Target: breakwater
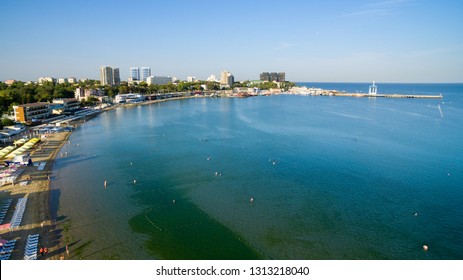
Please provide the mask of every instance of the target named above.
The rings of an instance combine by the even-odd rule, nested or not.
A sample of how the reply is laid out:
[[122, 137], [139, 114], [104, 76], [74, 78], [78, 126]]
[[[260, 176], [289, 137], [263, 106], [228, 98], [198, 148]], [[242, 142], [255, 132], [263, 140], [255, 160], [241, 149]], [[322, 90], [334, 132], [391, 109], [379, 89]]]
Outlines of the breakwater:
[[401, 94], [371, 94], [351, 93], [331, 93], [329, 94], [320, 94], [323, 95], [341, 96], [350, 97], [358, 97], [379, 98], [405, 98], [436, 99], [441, 99], [444, 97], [440, 94], [441, 95], [421, 95]]

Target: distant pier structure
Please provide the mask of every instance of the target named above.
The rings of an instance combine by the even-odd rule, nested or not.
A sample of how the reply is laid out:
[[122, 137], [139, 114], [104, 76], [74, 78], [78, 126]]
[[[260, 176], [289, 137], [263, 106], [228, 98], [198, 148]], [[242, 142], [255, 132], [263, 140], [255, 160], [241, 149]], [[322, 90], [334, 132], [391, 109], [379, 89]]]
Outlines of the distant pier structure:
[[375, 81], [372, 82], [374, 83], [370, 86], [369, 87], [369, 94], [372, 95], [376, 95], [377, 93], [377, 86], [375, 85]]

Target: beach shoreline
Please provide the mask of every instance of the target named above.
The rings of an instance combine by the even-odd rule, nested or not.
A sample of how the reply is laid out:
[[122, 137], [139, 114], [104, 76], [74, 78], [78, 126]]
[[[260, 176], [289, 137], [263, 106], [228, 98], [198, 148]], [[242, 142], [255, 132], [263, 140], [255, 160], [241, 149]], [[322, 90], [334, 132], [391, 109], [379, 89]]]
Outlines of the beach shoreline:
[[26, 242], [28, 234], [40, 234], [38, 245], [40, 247], [48, 247], [49, 253], [43, 256], [38, 255], [38, 259], [58, 259], [60, 250], [59, 245], [59, 237], [56, 230], [56, 221], [52, 220], [53, 214], [50, 205], [51, 190], [50, 189], [51, 174], [54, 161], [59, 151], [70, 136], [72, 132], [62, 132], [54, 134], [50, 134], [43, 138], [39, 144], [31, 153], [31, 158], [33, 163], [46, 163], [42, 171], [36, 166], [26, 166], [21, 174], [17, 179], [14, 184], [5, 185], [1, 187], [1, 201], [10, 198], [14, 200], [8, 211], [5, 221], [10, 221], [18, 198], [27, 198], [27, 202], [21, 224], [18, 228], [12, 229], [8, 227], [2, 229], [0, 232], [2, 239], [10, 240], [14, 239], [17, 240], [10, 259], [23, 259], [26, 246]]
[[[38, 248], [47, 247], [49, 251], [47, 255], [38, 255], [38, 259], [45, 259], [52, 260], [67, 259], [71, 257], [66, 249], [68, 244], [65, 244], [63, 235], [65, 230], [59, 226], [63, 221], [57, 216], [57, 212], [59, 204], [59, 189], [51, 189], [51, 182], [54, 178], [52, 176], [54, 163], [61, 149], [67, 143], [72, 131], [48, 134], [42, 140], [39, 144], [31, 153], [31, 158], [33, 163], [45, 162], [45, 166], [42, 170], [38, 170], [37, 166], [26, 166], [21, 174], [17, 179], [14, 184], [10, 184], [0, 187], [0, 200], [3, 201], [9, 198], [14, 199], [4, 221], [10, 221], [18, 198], [28, 198], [27, 203], [21, 224], [18, 228], [11, 229], [3, 224], [4, 228], [0, 229], [0, 235], [2, 239], [10, 240], [14, 239], [17, 241], [13, 251], [10, 257], [11, 260], [22, 260], [25, 252], [27, 236], [30, 234], [40, 234]], [[98, 115], [107, 111], [122, 107], [128, 107], [154, 104], [174, 100], [178, 100], [196, 98], [203, 98], [203, 96], [189, 96], [165, 99], [153, 100], [137, 103], [124, 104], [121, 106], [113, 106], [102, 109]], [[75, 127], [82, 125], [86, 120], [71, 123]]]

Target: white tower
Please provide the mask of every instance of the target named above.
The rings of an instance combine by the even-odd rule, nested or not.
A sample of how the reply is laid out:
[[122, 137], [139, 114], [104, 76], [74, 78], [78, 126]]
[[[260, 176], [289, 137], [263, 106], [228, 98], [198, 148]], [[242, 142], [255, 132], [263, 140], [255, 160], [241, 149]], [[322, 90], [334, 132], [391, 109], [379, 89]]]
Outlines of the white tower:
[[369, 94], [371, 94], [376, 95], [377, 93], [377, 86], [375, 85], [375, 81], [372, 82], [374, 83], [370, 86], [369, 87]]

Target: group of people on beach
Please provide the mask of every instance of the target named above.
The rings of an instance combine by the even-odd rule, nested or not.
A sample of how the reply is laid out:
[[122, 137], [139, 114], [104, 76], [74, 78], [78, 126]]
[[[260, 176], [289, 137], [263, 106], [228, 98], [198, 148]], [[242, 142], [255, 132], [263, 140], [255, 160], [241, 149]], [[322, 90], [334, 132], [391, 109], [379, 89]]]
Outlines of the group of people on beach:
[[41, 247], [39, 250], [40, 255], [43, 256], [47, 254], [48, 254], [49, 251], [47, 247]]

